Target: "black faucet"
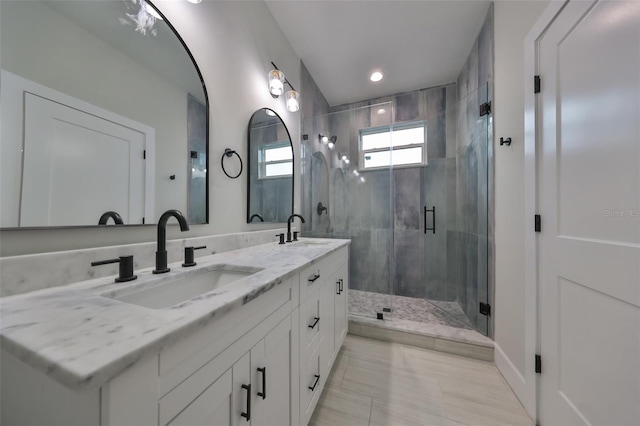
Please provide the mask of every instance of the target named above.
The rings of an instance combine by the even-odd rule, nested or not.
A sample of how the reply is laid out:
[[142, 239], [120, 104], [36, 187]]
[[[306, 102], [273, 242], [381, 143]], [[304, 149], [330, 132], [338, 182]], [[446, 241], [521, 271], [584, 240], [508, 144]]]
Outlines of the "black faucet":
[[156, 266], [153, 272], [155, 274], [159, 274], [168, 272], [171, 270], [167, 266], [166, 235], [166, 224], [170, 217], [175, 217], [178, 221], [182, 232], [189, 230], [189, 225], [181, 212], [172, 208], [163, 213], [158, 221], [157, 236]]
[[294, 218], [296, 217], [300, 218], [301, 222], [305, 224], [305, 220], [301, 215], [297, 214], [293, 214], [288, 218], [287, 223], [287, 238], [286, 242], [292, 242], [291, 233], [291, 224]]
[[255, 218], [257, 218], [261, 221], [259, 222], [264, 222], [264, 220], [261, 215], [257, 214], [253, 214], [249, 220], [250, 223], [254, 221], [252, 220]]
[[120, 225], [124, 224], [121, 215], [114, 211], [108, 211], [104, 213], [103, 213], [99, 219], [99, 221], [98, 225], [106, 225], [109, 218], [113, 219], [115, 224]]

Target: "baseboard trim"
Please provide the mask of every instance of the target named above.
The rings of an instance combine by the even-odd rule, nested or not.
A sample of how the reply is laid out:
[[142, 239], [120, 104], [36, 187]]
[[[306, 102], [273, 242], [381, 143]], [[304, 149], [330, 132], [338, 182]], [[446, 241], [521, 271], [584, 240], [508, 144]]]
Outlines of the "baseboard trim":
[[496, 341], [494, 347], [495, 351], [494, 354], [496, 366], [511, 388], [516, 396], [518, 398], [532, 420], [535, 419], [535, 407], [528, 407], [526, 403], [527, 385], [525, 378], [501, 348], [499, 344]]

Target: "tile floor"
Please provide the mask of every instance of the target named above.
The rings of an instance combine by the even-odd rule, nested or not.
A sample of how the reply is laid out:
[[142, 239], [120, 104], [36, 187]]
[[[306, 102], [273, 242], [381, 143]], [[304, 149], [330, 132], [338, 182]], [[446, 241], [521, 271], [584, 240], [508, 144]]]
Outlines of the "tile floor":
[[377, 312], [382, 312], [383, 307], [391, 308], [392, 312], [384, 315], [392, 318], [453, 327], [473, 330], [474, 328], [460, 307], [456, 302], [437, 301], [371, 292], [349, 289], [349, 313], [375, 318]]
[[339, 354], [309, 425], [323, 426], [380, 425], [442, 425], [533, 426], [533, 423], [512, 391], [493, 363], [471, 359], [401, 344], [385, 342], [363, 337], [348, 335]]

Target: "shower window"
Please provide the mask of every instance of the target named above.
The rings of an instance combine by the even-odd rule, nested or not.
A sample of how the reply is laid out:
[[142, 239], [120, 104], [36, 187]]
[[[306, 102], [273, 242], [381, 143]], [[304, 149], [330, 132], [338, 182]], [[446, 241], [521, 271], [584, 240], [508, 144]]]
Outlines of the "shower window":
[[292, 175], [293, 169], [293, 162], [291, 146], [288, 141], [283, 141], [266, 145], [260, 148], [258, 154], [259, 174], [259, 178], [262, 179], [274, 178]]
[[360, 130], [360, 170], [386, 168], [392, 166], [415, 165], [427, 164], [427, 159], [425, 146], [426, 136], [426, 127], [424, 122], [365, 129]]

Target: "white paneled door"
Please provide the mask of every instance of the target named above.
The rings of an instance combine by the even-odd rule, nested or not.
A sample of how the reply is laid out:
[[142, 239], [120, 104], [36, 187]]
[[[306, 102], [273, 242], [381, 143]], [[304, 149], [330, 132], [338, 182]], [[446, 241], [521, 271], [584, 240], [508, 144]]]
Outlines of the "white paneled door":
[[109, 119], [85, 112], [67, 105], [25, 92], [24, 97], [24, 155], [20, 226], [57, 226], [96, 225], [102, 213], [112, 210], [118, 212], [126, 224], [141, 223], [145, 214], [145, 161], [142, 156], [146, 146], [146, 134]]
[[542, 360], [539, 394], [541, 425], [640, 425], [640, 1], [570, 1], [545, 32], [539, 43], [539, 69], [542, 85], [539, 101], [541, 138], [539, 148], [539, 206], [542, 219], [542, 230], [539, 241], [540, 341]]

